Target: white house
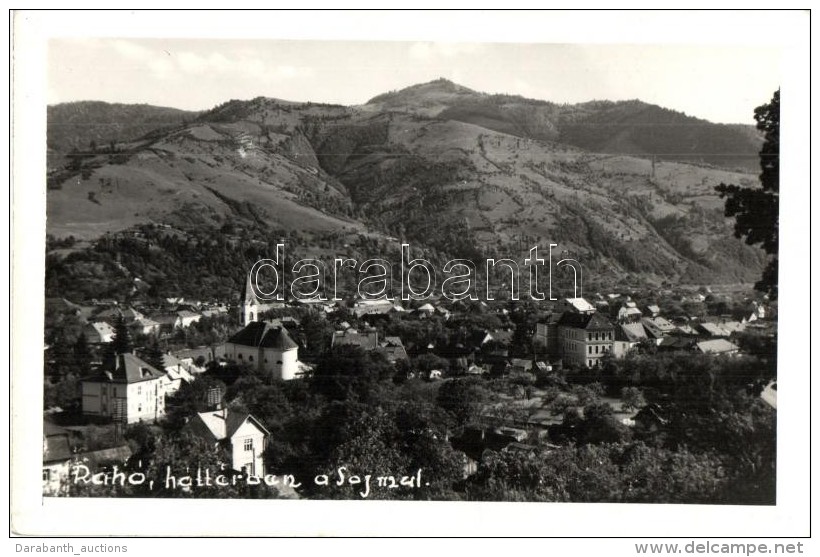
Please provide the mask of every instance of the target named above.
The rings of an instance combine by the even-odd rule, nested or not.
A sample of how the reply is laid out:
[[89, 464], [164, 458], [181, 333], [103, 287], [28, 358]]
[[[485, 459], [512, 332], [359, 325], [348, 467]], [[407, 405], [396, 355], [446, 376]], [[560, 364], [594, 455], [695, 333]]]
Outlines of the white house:
[[766, 318], [767, 314], [765, 306], [761, 304], [756, 301], [753, 301], [749, 304], [748, 309], [751, 312], [750, 317], [751, 319], [752, 315], [755, 319], [762, 319]]
[[141, 421], [152, 422], [165, 415], [165, 395], [163, 383], [164, 372], [156, 369], [133, 354], [118, 354], [111, 369], [104, 370], [98, 375], [82, 380], [82, 409], [84, 415], [119, 418], [129, 424]]
[[195, 434], [217, 445], [221, 444], [227, 448], [231, 457], [231, 469], [262, 477], [265, 473], [263, 455], [267, 439], [270, 433], [259, 421], [250, 414], [237, 412], [224, 408], [208, 412], [198, 413], [186, 426]]
[[176, 314], [157, 314], [153, 316], [153, 320], [159, 324], [161, 332], [171, 332], [175, 329], [182, 326], [182, 319]]
[[177, 316], [179, 317], [180, 326], [184, 328], [189, 326], [197, 322], [202, 318], [201, 314], [197, 313], [187, 310], [182, 310], [177, 312]]
[[635, 302], [628, 301], [618, 310], [618, 318], [619, 322], [638, 321], [642, 316], [641, 310], [637, 308]]
[[422, 314], [431, 315], [435, 312], [435, 307], [431, 304], [429, 303], [425, 303], [417, 309], [418, 313]]
[[655, 317], [645, 317], [640, 321], [649, 335], [650, 336], [659, 339], [675, 331], [677, 328], [674, 324], [660, 316]]
[[354, 314], [358, 317], [365, 315], [387, 314], [394, 311], [394, 303], [387, 299], [378, 299], [376, 300], [359, 300], [354, 303], [352, 310]]
[[89, 343], [94, 344], [98, 344], [111, 342], [115, 332], [114, 327], [104, 321], [95, 321], [85, 326], [83, 331]]
[[171, 354], [163, 354], [163, 370], [165, 374], [161, 381], [162, 388], [166, 396], [174, 395], [181, 387], [183, 383], [190, 383], [195, 379], [190, 371], [189, 366]]
[[160, 328], [160, 323], [149, 318], [143, 317], [139, 317], [132, 322], [128, 327], [131, 332], [137, 334], [151, 335], [159, 332]]

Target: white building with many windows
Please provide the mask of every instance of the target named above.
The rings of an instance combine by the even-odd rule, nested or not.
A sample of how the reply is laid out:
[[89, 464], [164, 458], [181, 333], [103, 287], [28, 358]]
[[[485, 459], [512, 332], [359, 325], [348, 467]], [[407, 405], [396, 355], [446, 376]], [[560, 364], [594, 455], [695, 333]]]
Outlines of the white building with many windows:
[[614, 339], [614, 326], [604, 317], [598, 313], [584, 314], [567, 312], [562, 315], [557, 326], [562, 358], [565, 363], [591, 368], [598, 366], [602, 358], [612, 351]]
[[165, 390], [163, 384], [164, 372], [156, 369], [133, 354], [118, 354], [112, 367], [104, 370], [99, 374], [82, 380], [82, 410], [85, 415], [120, 419], [125, 423], [129, 424], [141, 421], [152, 422], [165, 415]]

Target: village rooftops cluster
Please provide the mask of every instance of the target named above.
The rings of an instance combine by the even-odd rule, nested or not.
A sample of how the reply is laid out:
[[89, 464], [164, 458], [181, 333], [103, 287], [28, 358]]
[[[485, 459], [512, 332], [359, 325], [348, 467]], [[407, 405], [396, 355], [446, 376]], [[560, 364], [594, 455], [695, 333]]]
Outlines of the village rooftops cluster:
[[211, 317], [229, 314], [227, 305], [216, 303], [204, 303], [196, 301], [186, 301], [181, 298], [168, 298], [162, 303], [150, 307], [134, 302], [132, 306], [122, 305], [114, 300], [93, 300], [90, 305], [77, 304], [64, 299], [50, 299], [46, 302], [52, 304], [60, 310], [72, 313], [84, 323], [83, 333], [90, 344], [101, 344], [110, 342], [115, 333], [115, 325], [121, 318], [125, 323], [130, 334], [152, 336], [162, 338], [171, 335], [176, 329], [184, 329], [195, 324], [203, 317]]
[[641, 309], [630, 299], [624, 300], [612, 320], [597, 309], [610, 309], [610, 302], [617, 300], [618, 295], [607, 298], [601, 297], [594, 305], [582, 299], [566, 299], [558, 303], [554, 312], [538, 323], [533, 340], [545, 349], [551, 361], [593, 367], [600, 365], [602, 356], [623, 357], [641, 343], [649, 343], [656, 346], [658, 350], [686, 350], [718, 355], [734, 355], [739, 353], [739, 347], [728, 338], [745, 330], [765, 314], [763, 306], [755, 302], [749, 305], [749, 315], [740, 321], [711, 317], [688, 319], [674, 323], [662, 316], [660, 307], [656, 304], [650, 304]]
[[[369, 352], [381, 352], [392, 365], [406, 362], [407, 378], [443, 379], [448, 373], [445, 368], [415, 369], [408, 358], [429, 355], [428, 362], [447, 361], [464, 375], [550, 373], [558, 367], [595, 368], [607, 357], [622, 358], [641, 344], [663, 350], [683, 350], [714, 355], [734, 355], [740, 351], [732, 336], [758, 326], [768, 309], [761, 304], [749, 304], [749, 314], [738, 321], [720, 315], [697, 318], [665, 317], [659, 304], [640, 306], [629, 298], [600, 296], [592, 302], [580, 297], [561, 299], [543, 311], [531, 340], [536, 356], [532, 358], [510, 357], [510, 349], [517, 336], [508, 316], [514, 309], [501, 304], [450, 302], [438, 300], [408, 305], [357, 300], [347, 305], [335, 304], [315, 306], [321, 319], [331, 319], [336, 328], [327, 340], [332, 349], [350, 345]], [[311, 366], [299, 360], [299, 343], [293, 338], [304, 339], [300, 318], [286, 315], [261, 321], [258, 300], [245, 295], [240, 313], [243, 319], [252, 319], [220, 345], [161, 354], [161, 366], [149, 364], [142, 356], [131, 353], [120, 354], [82, 380], [82, 410], [88, 416], [113, 419], [117, 423], [153, 422], [165, 416], [167, 399], [205, 370], [193, 363], [199, 359], [224, 366], [229, 362], [244, 364], [275, 379], [292, 380], [311, 374]], [[210, 443], [228, 450], [232, 467], [253, 474], [264, 473], [263, 454], [270, 434], [254, 416], [222, 407], [194, 415], [185, 428]], [[403, 323], [407, 331], [419, 330], [425, 320], [454, 321], [456, 327], [468, 316], [496, 316], [488, 321], [503, 324], [499, 328], [468, 327], [439, 346], [438, 339], [414, 339], [408, 344], [398, 335], [379, 335], [378, 323]], [[59, 475], [71, 446], [64, 432], [51, 428], [44, 437], [44, 490], [54, 488], [52, 472]], [[515, 430], [489, 432], [477, 447], [493, 446], [496, 441], [509, 450], [528, 451], [532, 449]], [[93, 314], [108, 320], [128, 320], [136, 328], [146, 318], [140, 310], [118, 305]], [[195, 310], [177, 308], [177, 318], [194, 318]], [[769, 387], [767, 403], [776, 405], [776, 386]], [[96, 321], [90, 326], [111, 327], [108, 321]], [[304, 306], [298, 300], [283, 307]], [[89, 312], [79, 305], [77, 311]], [[468, 438], [464, 447], [472, 447]]]

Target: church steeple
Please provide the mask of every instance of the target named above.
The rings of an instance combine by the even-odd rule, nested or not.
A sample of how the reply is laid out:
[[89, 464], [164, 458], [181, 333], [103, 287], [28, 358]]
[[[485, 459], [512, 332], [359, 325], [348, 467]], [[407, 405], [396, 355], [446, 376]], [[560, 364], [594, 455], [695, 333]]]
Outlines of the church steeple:
[[258, 307], [259, 303], [253, 289], [251, 273], [248, 273], [246, 282], [241, 295], [241, 302], [242, 306], [241, 310], [242, 324], [246, 325], [258, 319]]

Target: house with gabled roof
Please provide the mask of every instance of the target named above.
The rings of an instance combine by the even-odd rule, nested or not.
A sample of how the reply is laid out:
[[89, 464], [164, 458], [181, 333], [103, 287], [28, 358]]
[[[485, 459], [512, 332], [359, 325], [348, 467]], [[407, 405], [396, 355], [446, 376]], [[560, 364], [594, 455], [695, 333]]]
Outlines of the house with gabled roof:
[[731, 334], [719, 325], [715, 323], [709, 322], [702, 322], [697, 324], [697, 330], [703, 334], [708, 337], [727, 337]]
[[159, 324], [160, 332], [169, 333], [182, 326], [182, 319], [175, 313], [164, 313], [160, 314], [156, 314], [152, 316], [152, 320]]
[[747, 306], [747, 310], [749, 313], [750, 321], [753, 316], [755, 319], [763, 319], [767, 317], [767, 308], [762, 304], [756, 301], [752, 301]]
[[99, 344], [111, 342], [115, 332], [114, 327], [106, 321], [95, 321], [83, 327], [83, 332], [85, 335], [88, 342], [92, 344]]
[[347, 345], [352, 346], [356, 346], [366, 351], [378, 351], [384, 354], [388, 361], [395, 364], [398, 360], [407, 360], [408, 356], [406, 350], [400, 337], [394, 336], [387, 336], [380, 341], [377, 329], [371, 329], [360, 331], [351, 327], [346, 329], [334, 332], [331, 342], [331, 346], [335, 347]]
[[114, 418], [128, 424], [144, 421], [153, 422], [165, 415], [164, 371], [158, 370], [132, 353], [118, 354], [112, 363], [101, 370], [98, 374], [81, 380], [82, 390], [82, 410], [84, 415]]
[[193, 382], [194, 378], [190, 366], [171, 354], [167, 353], [162, 355], [164, 376], [161, 382], [164, 392], [166, 396], [172, 396], [181, 388], [183, 384]]
[[471, 333], [469, 337], [468, 342], [472, 347], [476, 349], [480, 349], [486, 343], [494, 340], [493, 335], [489, 331], [485, 330], [476, 330]]
[[733, 320], [726, 320], [720, 322], [720, 327], [724, 330], [731, 334], [738, 332], [743, 332], [746, 328], [746, 323], [741, 322]]
[[617, 358], [623, 358], [641, 342], [648, 339], [647, 333], [643, 326], [640, 322], [631, 322], [629, 323], [622, 323], [615, 325], [615, 338], [612, 351], [613, 356]]
[[176, 314], [179, 318], [181, 327], [188, 327], [197, 322], [201, 319], [202, 315], [196, 312], [188, 310], [181, 310], [176, 312]]
[[514, 331], [507, 329], [496, 329], [490, 332], [491, 340], [499, 344], [504, 346], [508, 346], [513, 341]]
[[110, 322], [113, 326], [119, 318], [123, 318], [126, 323], [145, 317], [141, 312], [129, 307], [120, 307], [118, 306], [105, 309], [97, 313], [94, 317], [95, 320]]
[[368, 300], [357, 300], [353, 306], [352, 311], [357, 317], [361, 317], [365, 315], [383, 315], [393, 312], [395, 305], [393, 301], [386, 299], [382, 299]]
[[408, 356], [402, 341], [398, 336], [386, 336], [379, 344], [379, 350], [383, 352], [389, 362], [394, 363], [401, 360], [407, 360]]
[[131, 322], [128, 326], [129, 331], [133, 334], [137, 334], [150, 335], [159, 333], [161, 327], [160, 323], [152, 319], [145, 317], [139, 317]]
[[531, 372], [533, 368], [533, 362], [531, 359], [521, 358], [511, 358], [509, 365], [511, 373], [520, 373]]
[[272, 374], [274, 378], [286, 380], [294, 379], [297, 375], [299, 370], [298, 359], [298, 345], [292, 340], [284, 326], [277, 322], [251, 321], [244, 328], [232, 336], [225, 344], [225, 357], [236, 362], [250, 365], [260, 371]]
[[645, 314], [649, 317], [655, 317], [659, 316], [660, 312], [660, 307], [656, 304], [650, 304], [645, 307]]
[[696, 345], [696, 350], [703, 353], [721, 355], [736, 355], [739, 351], [739, 347], [731, 342], [723, 338], [717, 338], [698, 342]]
[[628, 301], [619, 310], [617, 315], [619, 322], [632, 322], [639, 321], [642, 316], [641, 310], [637, 308], [635, 302]]
[[643, 326], [650, 337], [656, 339], [660, 339], [676, 330], [676, 326], [661, 316], [657, 317], [644, 317], [640, 322]]
[[259, 420], [247, 413], [239, 412], [226, 408], [199, 413], [186, 424], [186, 429], [195, 435], [210, 442], [214, 443], [215, 448], [221, 446], [227, 449], [230, 456], [232, 470], [241, 471], [249, 475], [261, 476], [265, 474], [264, 460], [263, 455], [270, 433]]
[[357, 346], [367, 351], [374, 350], [379, 346], [378, 331], [374, 329], [360, 331], [354, 328], [350, 327], [344, 330], [335, 331], [331, 340], [331, 347], [336, 347], [344, 345], [350, 345]]
[[698, 333], [691, 325], [684, 323], [676, 325], [672, 333], [678, 335], [694, 336], [698, 336]]
[[625, 323], [618, 325], [626, 341], [637, 343], [648, 338], [647, 333], [642, 323], [638, 322], [633, 323]]
[[691, 336], [677, 335], [672, 335], [663, 338], [658, 345], [658, 350], [668, 352], [690, 350], [695, 346], [697, 339]]

